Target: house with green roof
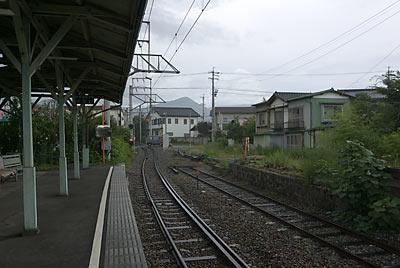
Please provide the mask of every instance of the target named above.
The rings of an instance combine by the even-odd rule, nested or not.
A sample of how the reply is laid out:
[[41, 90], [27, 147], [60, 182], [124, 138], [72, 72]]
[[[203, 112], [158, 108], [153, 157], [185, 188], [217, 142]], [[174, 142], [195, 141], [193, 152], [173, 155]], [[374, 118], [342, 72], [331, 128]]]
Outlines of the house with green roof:
[[267, 100], [253, 105], [256, 109], [256, 131], [254, 139], [254, 144], [263, 147], [269, 147], [274, 146], [282, 148], [304, 147], [313, 148], [318, 144], [318, 137], [321, 132], [327, 126], [335, 119], [335, 114], [343, 112], [343, 105], [348, 104], [353, 96], [343, 91], [338, 91], [331, 89], [312, 93], [300, 92], [276, 92]]

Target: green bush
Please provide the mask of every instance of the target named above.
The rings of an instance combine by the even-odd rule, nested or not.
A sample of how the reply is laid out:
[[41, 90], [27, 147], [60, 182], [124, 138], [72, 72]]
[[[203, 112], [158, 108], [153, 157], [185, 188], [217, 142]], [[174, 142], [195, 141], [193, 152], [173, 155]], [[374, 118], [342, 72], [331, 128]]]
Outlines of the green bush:
[[[321, 161], [319, 171], [319, 179], [330, 182], [332, 188], [332, 192], [342, 201], [344, 208], [335, 212], [335, 216], [340, 220], [350, 225], [359, 231], [366, 232], [373, 232], [378, 229], [396, 228], [400, 228], [399, 205], [400, 201], [396, 198], [389, 197], [388, 192], [389, 188], [387, 182], [390, 177], [390, 175], [384, 171], [384, 162], [374, 157], [374, 155], [370, 150], [366, 149], [362, 143], [357, 141], [347, 141], [345, 145], [338, 155], [338, 161], [336, 167], [326, 161]], [[384, 213], [386, 219], [382, 219]]]
[[400, 164], [400, 129], [396, 132], [394, 132], [388, 135], [383, 137], [381, 145], [380, 144], [381, 148], [380, 148], [382, 153], [385, 154], [389, 155], [389, 159], [391, 160], [393, 165], [397, 165], [396, 166]]

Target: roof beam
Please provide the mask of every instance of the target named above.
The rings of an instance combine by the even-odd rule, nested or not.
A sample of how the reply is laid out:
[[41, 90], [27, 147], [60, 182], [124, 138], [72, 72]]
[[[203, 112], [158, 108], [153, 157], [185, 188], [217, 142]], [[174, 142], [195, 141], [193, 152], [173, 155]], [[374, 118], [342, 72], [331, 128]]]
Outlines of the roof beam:
[[26, 37], [24, 33], [24, 28], [22, 20], [21, 12], [20, 8], [16, 2], [17, 1], [10, 1], [10, 7], [14, 13], [13, 19], [15, 31], [17, 39], [19, 50], [22, 63], [29, 63], [29, 51], [27, 42]]
[[20, 74], [21, 72], [21, 64], [19, 61], [15, 56], [11, 50], [6, 46], [4, 42], [0, 39], [0, 48], [1, 50], [4, 54], [14, 66], [18, 71]]
[[118, 18], [118, 14], [113, 13], [108, 10], [104, 10], [92, 6], [84, 5], [72, 5], [54, 4], [50, 4], [40, 3], [36, 2], [31, 5], [32, 11], [34, 14], [45, 15], [47, 14], [52, 15], [62, 15], [66, 16], [71, 15], [85, 16], [102, 17]]
[[38, 72], [37, 75], [39, 79], [43, 84], [47, 90], [52, 94], [50, 95], [54, 98], [53, 99], [57, 100], [58, 98], [58, 97], [55, 92], [50, 86], [45, 79], [41, 74], [41, 73]]
[[72, 86], [66, 96], [64, 101], [69, 99], [72, 94], [74, 93], [81, 83], [83, 79], [84, 79], [91, 69], [92, 68], [86, 68], [81, 74], [78, 79]]
[[32, 76], [40, 66], [53, 51], [65, 35], [70, 29], [78, 17], [76, 16], [70, 16], [62, 25], [53, 36], [47, 43], [40, 53], [35, 59], [31, 65], [30, 70], [30, 75]]

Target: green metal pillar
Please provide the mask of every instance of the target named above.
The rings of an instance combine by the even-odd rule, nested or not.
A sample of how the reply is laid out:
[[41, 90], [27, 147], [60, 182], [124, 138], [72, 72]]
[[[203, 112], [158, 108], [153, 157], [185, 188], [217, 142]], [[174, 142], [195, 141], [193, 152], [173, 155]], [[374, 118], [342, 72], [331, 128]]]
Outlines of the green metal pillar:
[[82, 147], [83, 145], [82, 152], [82, 168], [85, 169], [89, 168], [89, 152], [87, 136], [87, 115], [86, 108], [84, 105], [83, 109], [82, 124]]
[[78, 140], [78, 133], [77, 114], [77, 108], [76, 104], [74, 104], [73, 109], [73, 127], [74, 147], [74, 175], [75, 179], [80, 179], [80, 168], [79, 159]]
[[21, 63], [22, 83], [22, 97], [23, 119], [23, 161], [24, 165], [23, 170], [23, 192], [24, 214], [24, 229], [28, 232], [35, 232], [38, 230], [37, 221], [36, 180], [36, 175], [33, 156], [33, 145], [32, 122], [31, 85], [30, 67], [29, 63]]
[[59, 139], [60, 151], [59, 164], [60, 186], [60, 190], [59, 194], [62, 196], [68, 196], [68, 188], [67, 165], [67, 159], [65, 153], [65, 132], [64, 109], [64, 90], [62, 86], [59, 90], [58, 104], [59, 112]]

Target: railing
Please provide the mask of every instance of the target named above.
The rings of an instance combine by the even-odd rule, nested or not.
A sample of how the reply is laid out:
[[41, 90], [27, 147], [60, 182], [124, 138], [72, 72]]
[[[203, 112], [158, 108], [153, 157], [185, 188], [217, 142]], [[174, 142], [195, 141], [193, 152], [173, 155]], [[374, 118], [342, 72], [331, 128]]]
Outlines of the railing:
[[271, 124], [271, 128], [275, 130], [279, 130], [284, 128], [284, 122], [282, 121], [275, 121], [275, 122]]
[[304, 120], [300, 119], [295, 119], [293, 120], [289, 120], [288, 123], [288, 128], [304, 128]]

